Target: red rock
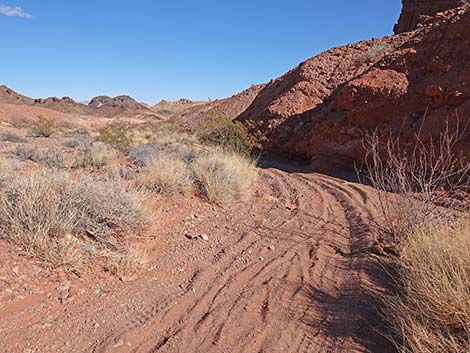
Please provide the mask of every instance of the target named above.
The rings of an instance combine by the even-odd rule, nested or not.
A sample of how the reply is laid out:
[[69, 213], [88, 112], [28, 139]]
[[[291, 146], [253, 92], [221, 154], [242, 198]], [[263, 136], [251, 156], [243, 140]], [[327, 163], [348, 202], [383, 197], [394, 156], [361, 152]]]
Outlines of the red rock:
[[429, 97], [436, 97], [442, 95], [443, 91], [443, 90], [440, 86], [434, 85], [430, 85], [426, 87], [425, 91], [425, 95]]
[[[299, 158], [316, 159], [351, 165], [353, 161], [360, 161], [365, 157], [361, 140], [365, 132], [377, 128], [384, 132], [400, 132], [405, 145], [413, 142], [414, 135], [419, 131], [428, 139], [441, 133], [448, 120], [451, 127], [456, 125], [465, 126], [470, 120], [470, 86], [465, 79], [470, 77], [470, 15], [467, 7], [448, 11], [436, 22], [429, 22], [420, 30], [331, 49], [302, 63], [286, 74], [266, 85], [242, 114], [236, 118], [241, 121], [256, 120], [267, 140], [262, 143], [266, 149]], [[460, 148], [470, 155], [470, 128], [462, 138]], [[384, 53], [373, 58], [369, 53], [378, 51]]]
[[459, 6], [461, 1], [459, 0], [403, 0], [403, 7], [401, 15], [397, 23], [394, 28], [395, 33], [401, 33], [417, 29], [424, 16], [435, 15], [439, 17], [445, 17], [445, 14], [441, 11], [455, 8]]

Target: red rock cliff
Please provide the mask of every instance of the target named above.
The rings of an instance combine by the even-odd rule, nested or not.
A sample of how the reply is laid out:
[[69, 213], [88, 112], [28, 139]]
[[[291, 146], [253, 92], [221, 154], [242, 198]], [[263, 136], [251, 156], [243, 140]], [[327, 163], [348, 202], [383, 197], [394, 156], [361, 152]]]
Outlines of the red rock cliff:
[[[446, 11], [428, 20], [423, 27], [417, 30], [375, 40], [362, 42], [332, 49], [306, 61], [283, 76], [271, 82], [262, 89], [252, 103], [237, 119], [243, 121], [254, 121], [267, 138], [263, 146], [269, 150], [304, 159], [319, 160], [346, 165], [352, 161], [361, 161], [364, 157], [362, 139], [365, 132], [378, 128], [385, 133], [389, 132], [400, 133], [404, 144], [410, 144], [418, 131], [422, 131], [422, 137], [431, 141], [436, 139], [446, 126], [447, 122], [453, 126], [470, 126], [470, 12], [468, 6]], [[463, 150], [470, 155], [470, 130], [468, 127], [461, 141]]]
[[403, 0], [403, 5], [402, 12], [397, 24], [395, 25], [394, 30], [396, 34], [410, 31], [416, 29], [422, 16], [430, 16], [434, 15], [438, 12], [451, 9], [458, 7], [462, 0]]

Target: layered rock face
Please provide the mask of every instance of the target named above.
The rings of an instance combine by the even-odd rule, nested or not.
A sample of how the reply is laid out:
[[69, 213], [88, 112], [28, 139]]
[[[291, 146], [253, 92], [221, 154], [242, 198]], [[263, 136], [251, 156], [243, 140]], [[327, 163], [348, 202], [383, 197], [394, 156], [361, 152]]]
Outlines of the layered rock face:
[[[449, 123], [451, 129], [459, 124], [461, 128], [470, 124], [470, 13], [467, 5], [438, 15], [424, 27], [415, 31], [332, 49], [306, 61], [283, 76], [271, 82], [261, 90], [249, 107], [236, 118], [242, 121], [254, 120], [261, 131], [266, 135], [265, 148], [295, 157], [310, 159], [322, 159], [332, 163], [351, 164], [364, 158], [365, 153], [362, 143], [365, 132], [377, 129], [382, 133], [399, 133], [404, 144], [412, 145], [419, 131], [423, 140], [435, 141]], [[470, 125], [461, 139], [460, 148], [470, 155]]]
[[395, 26], [393, 31], [397, 34], [417, 29], [421, 16], [433, 16], [438, 12], [456, 8], [462, 3], [462, 0], [403, 0], [403, 7], [402, 12], [397, 24]]

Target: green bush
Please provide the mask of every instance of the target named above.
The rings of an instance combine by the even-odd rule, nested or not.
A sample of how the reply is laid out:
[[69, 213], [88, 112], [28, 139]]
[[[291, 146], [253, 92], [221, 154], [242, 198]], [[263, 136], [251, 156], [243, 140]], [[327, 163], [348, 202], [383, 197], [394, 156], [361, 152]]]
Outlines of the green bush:
[[233, 121], [222, 117], [214, 119], [209, 123], [207, 128], [199, 135], [199, 140], [204, 144], [222, 147], [224, 149], [236, 152], [244, 155], [249, 156], [254, 148], [257, 147], [257, 142], [254, 136], [251, 135], [242, 123]]
[[110, 124], [98, 129], [98, 133], [99, 135], [98, 140], [108, 144], [114, 148], [122, 152], [127, 153], [132, 149], [133, 143], [132, 138], [127, 134], [128, 129], [124, 126], [115, 124]]

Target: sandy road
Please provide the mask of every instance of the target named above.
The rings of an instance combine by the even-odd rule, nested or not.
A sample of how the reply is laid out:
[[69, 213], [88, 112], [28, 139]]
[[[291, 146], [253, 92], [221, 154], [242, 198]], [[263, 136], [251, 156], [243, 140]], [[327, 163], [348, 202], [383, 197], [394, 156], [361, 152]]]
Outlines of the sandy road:
[[375, 213], [370, 201], [373, 192], [370, 188], [316, 173], [287, 172], [274, 168], [260, 169], [259, 188], [262, 196], [229, 208], [225, 217], [211, 218], [197, 226], [201, 232], [216, 229], [220, 230], [215, 243], [194, 242], [176, 236], [167, 239], [168, 246], [153, 268], [132, 282], [115, 284], [104, 298], [91, 293], [83, 295], [68, 305], [42, 303], [12, 314], [0, 323], [0, 344], [3, 352], [106, 352], [179, 352], [183, 353], [234, 352], [392, 352], [391, 346], [378, 334], [370, 293], [380, 287], [376, 279], [380, 276], [372, 256], [366, 251], [373, 241], [369, 225]]

